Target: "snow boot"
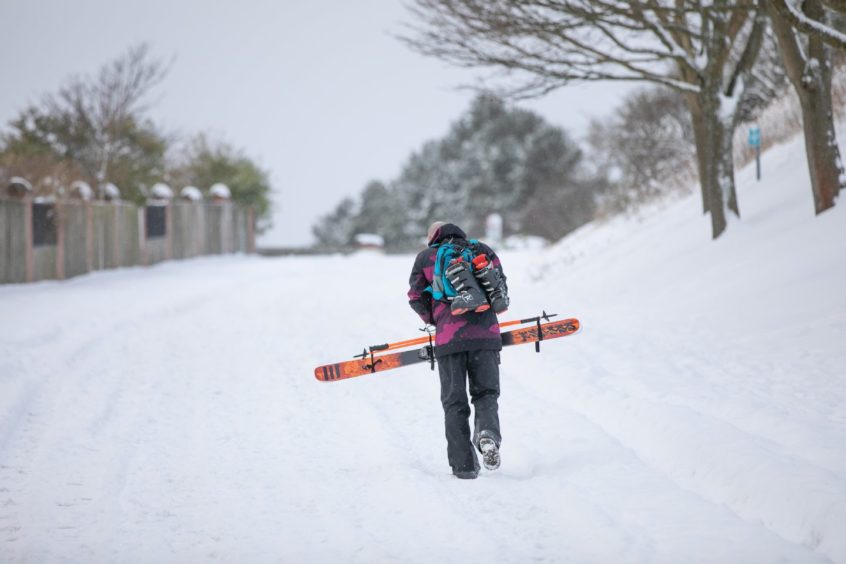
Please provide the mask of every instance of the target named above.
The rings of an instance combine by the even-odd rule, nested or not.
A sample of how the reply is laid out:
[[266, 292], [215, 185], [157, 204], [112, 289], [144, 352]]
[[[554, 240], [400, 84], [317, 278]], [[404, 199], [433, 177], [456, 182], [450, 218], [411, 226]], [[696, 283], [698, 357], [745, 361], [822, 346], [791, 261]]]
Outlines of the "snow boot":
[[474, 274], [481, 284], [486, 293], [489, 302], [497, 314], [505, 312], [508, 308], [510, 301], [507, 293], [506, 286], [498, 270], [493, 265], [483, 253], [473, 258]]
[[486, 469], [491, 470], [495, 470], [500, 467], [500, 457], [498, 447], [494, 439], [486, 435], [484, 431], [479, 441], [479, 449], [482, 454], [482, 462]]
[[467, 262], [461, 259], [455, 259], [447, 268], [445, 273], [457, 294], [452, 300], [451, 311], [453, 315], [460, 315], [469, 311], [482, 312], [490, 308], [488, 301], [472, 272], [472, 266]]
[[462, 479], [476, 479], [478, 476], [478, 470], [474, 470], [460, 471], [454, 471], [453, 473], [457, 478]]

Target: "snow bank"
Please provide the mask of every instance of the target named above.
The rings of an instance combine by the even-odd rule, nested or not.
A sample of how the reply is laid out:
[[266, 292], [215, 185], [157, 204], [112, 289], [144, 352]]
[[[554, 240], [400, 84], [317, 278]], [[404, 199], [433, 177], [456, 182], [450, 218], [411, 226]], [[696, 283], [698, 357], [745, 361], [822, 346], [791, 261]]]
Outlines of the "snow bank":
[[801, 137], [765, 153], [763, 181], [756, 183], [754, 165], [737, 174], [742, 222], [734, 222], [720, 241], [707, 241], [708, 221], [698, 213], [698, 195], [682, 201], [663, 213], [639, 218], [618, 218], [605, 225], [590, 225], [560, 243], [537, 273], [548, 293], [556, 292], [586, 311], [583, 321], [592, 337], [581, 340], [579, 357], [559, 351], [561, 362], [577, 363], [566, 388], [568, 406], [590, 418], [681, 487], [728, 508], [749, 522], [759, 522], [784, 538], [811, 548], [838, 562], [846, 562], [846, 537], [841, 532], [846, 519], [846, 352], [846, 299], [843, 289], [846, 278], [846, 214], [843, 205], [815, 218]]

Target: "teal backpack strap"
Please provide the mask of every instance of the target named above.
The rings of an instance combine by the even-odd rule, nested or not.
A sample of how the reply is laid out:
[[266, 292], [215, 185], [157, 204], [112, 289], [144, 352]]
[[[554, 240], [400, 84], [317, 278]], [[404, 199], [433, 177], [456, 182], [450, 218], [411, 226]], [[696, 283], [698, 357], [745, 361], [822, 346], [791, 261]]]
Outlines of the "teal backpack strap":
[[444, 266], [447, 262], [448, 257], [451, 253], [451, 244], [445, 244], [435, 245], [438, 249], [435, 260], [432, 285], [426, 288], [436, 300], [444, 300], [448, 295], [448, 291], [451, 287], [444, 276]]
[[469, 245], [455, 245], [451, 239], [447, 241], [432, 245], [433, 248], [437, 247], [438, 251], [436, 255], [432, 282], [433, 283], [424, 290], [431, 293], [434, 299], [444, 301], [449, 301], [458, 294], [445, 275], [446, 266], [450, 264], [455, 258], [460, 256], [469, 263], [475, 256], [475, 249], [478, 244], [478, 240], [473, 239], [468, 241]]

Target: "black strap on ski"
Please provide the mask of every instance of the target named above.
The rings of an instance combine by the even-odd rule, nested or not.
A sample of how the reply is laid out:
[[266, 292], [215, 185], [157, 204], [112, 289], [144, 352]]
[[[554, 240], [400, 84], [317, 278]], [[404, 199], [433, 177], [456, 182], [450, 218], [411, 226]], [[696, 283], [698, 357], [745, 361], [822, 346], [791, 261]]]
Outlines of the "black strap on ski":
[[421, 356], [429, 360], [430, 368], [433, 372], [435, 369], [435, 357], [434, 352], [433, 333], [431, 329], [423, 328], [419, 330], [427, 333], [429, 344], [424, 347], [425, 355], [421, 354]]
[[428, 351], [430, 363], [430, 367], [431, 371], [435, 371], [435, 361], [434, 348], [432, 336], [431, 332], [428, 333], [429, 340]]
[[374, 347], [371, 347], [369, 351], [365, 348], [362, 353], [354, 356], [354, 358], [361, 358], [366, 359], [369, 355], [370, 363], [364, 365], [364, 369], [369, 369], [371, 373], [375, 373], [377, 365], [382, 362], [382, 359], [375, 359], [373, 354], [374, 350], [382, 350], [383, 348], [387, 348], [387, 345], [378, 345]]
[[535, 349], [536, 353], [540, 353], [540, 343], [543, 339], [543, 333], [541, 325], [540, 318], [536, 319], [536, 324], [538, 335], [538, 339], [535, 343]]
[[535, 350], [538, 354], [540, 351], [540, 343], [543, 339], [543, 333], [541, 324], [541, 320], [548, 322], [550, 321], [552, 317], [556, 317], [559, 314], [547, 314], [544, 309], [541, 315], [535, 317], [523, 319], [520, 320], [521, 323], [528, 323], [535, 322], [537, 330], [538, 335], [538, 339], [535, 343]]

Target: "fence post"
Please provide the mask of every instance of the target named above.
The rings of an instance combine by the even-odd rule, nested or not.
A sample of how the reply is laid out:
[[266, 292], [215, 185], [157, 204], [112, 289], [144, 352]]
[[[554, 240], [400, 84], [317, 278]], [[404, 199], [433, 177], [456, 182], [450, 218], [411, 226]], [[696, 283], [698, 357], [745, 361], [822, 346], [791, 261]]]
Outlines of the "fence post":
[[65, 280], [65, 242], [66, 238], [65, 233], [65, 209], [58, 199], [54, 205], [57, 236], [56, 247], [56, 262], [55, 269], [56, 279], [61, 280]]
[[113, 216], [113, 268], [117, 268], [121, 266], [120, 253], [120, 230], [119, 217], [120, 205], [117, 201], [112, 204]]
[[165, 226], [166, 234], [165, 232], [166, 241], [165, 245], [166, 251], [166, 260], [172, 260], [173, 256], [173, 213], [172, 202], [169, 200], [165, 207]]
[[26, 282], [34, 282], [34, 245], [33, 222], [33, 198], [28, 194], [24, 199], [25, 229], [25, 274]]
[[94, 268], [94, 247], [93, 224], [93, 215], [92, 204], [88, 201], [84, 201], [83, 206], [84, 204], [86, 223], [86, 270], [90, 273]]
[[228, 235], [228, 222], [229, 216], [226, 204], [220, 204], [220, 254], [226, 254], [228, 251], [227, 243]]
[[256, 252], [255, 241], [255, 209], [251, 205], [248, 209], [248, 221], [247, 230], [248, 234], [247, 249], [248, 254], [253, 254]]
[[149, 265], [148, 256], [148, 252], [146, 242], [146, 206], [142, 206], [137, 209], [137, 214], [139, 219], [138, 226], [139, 245], [141, 264], [145, 266]]

